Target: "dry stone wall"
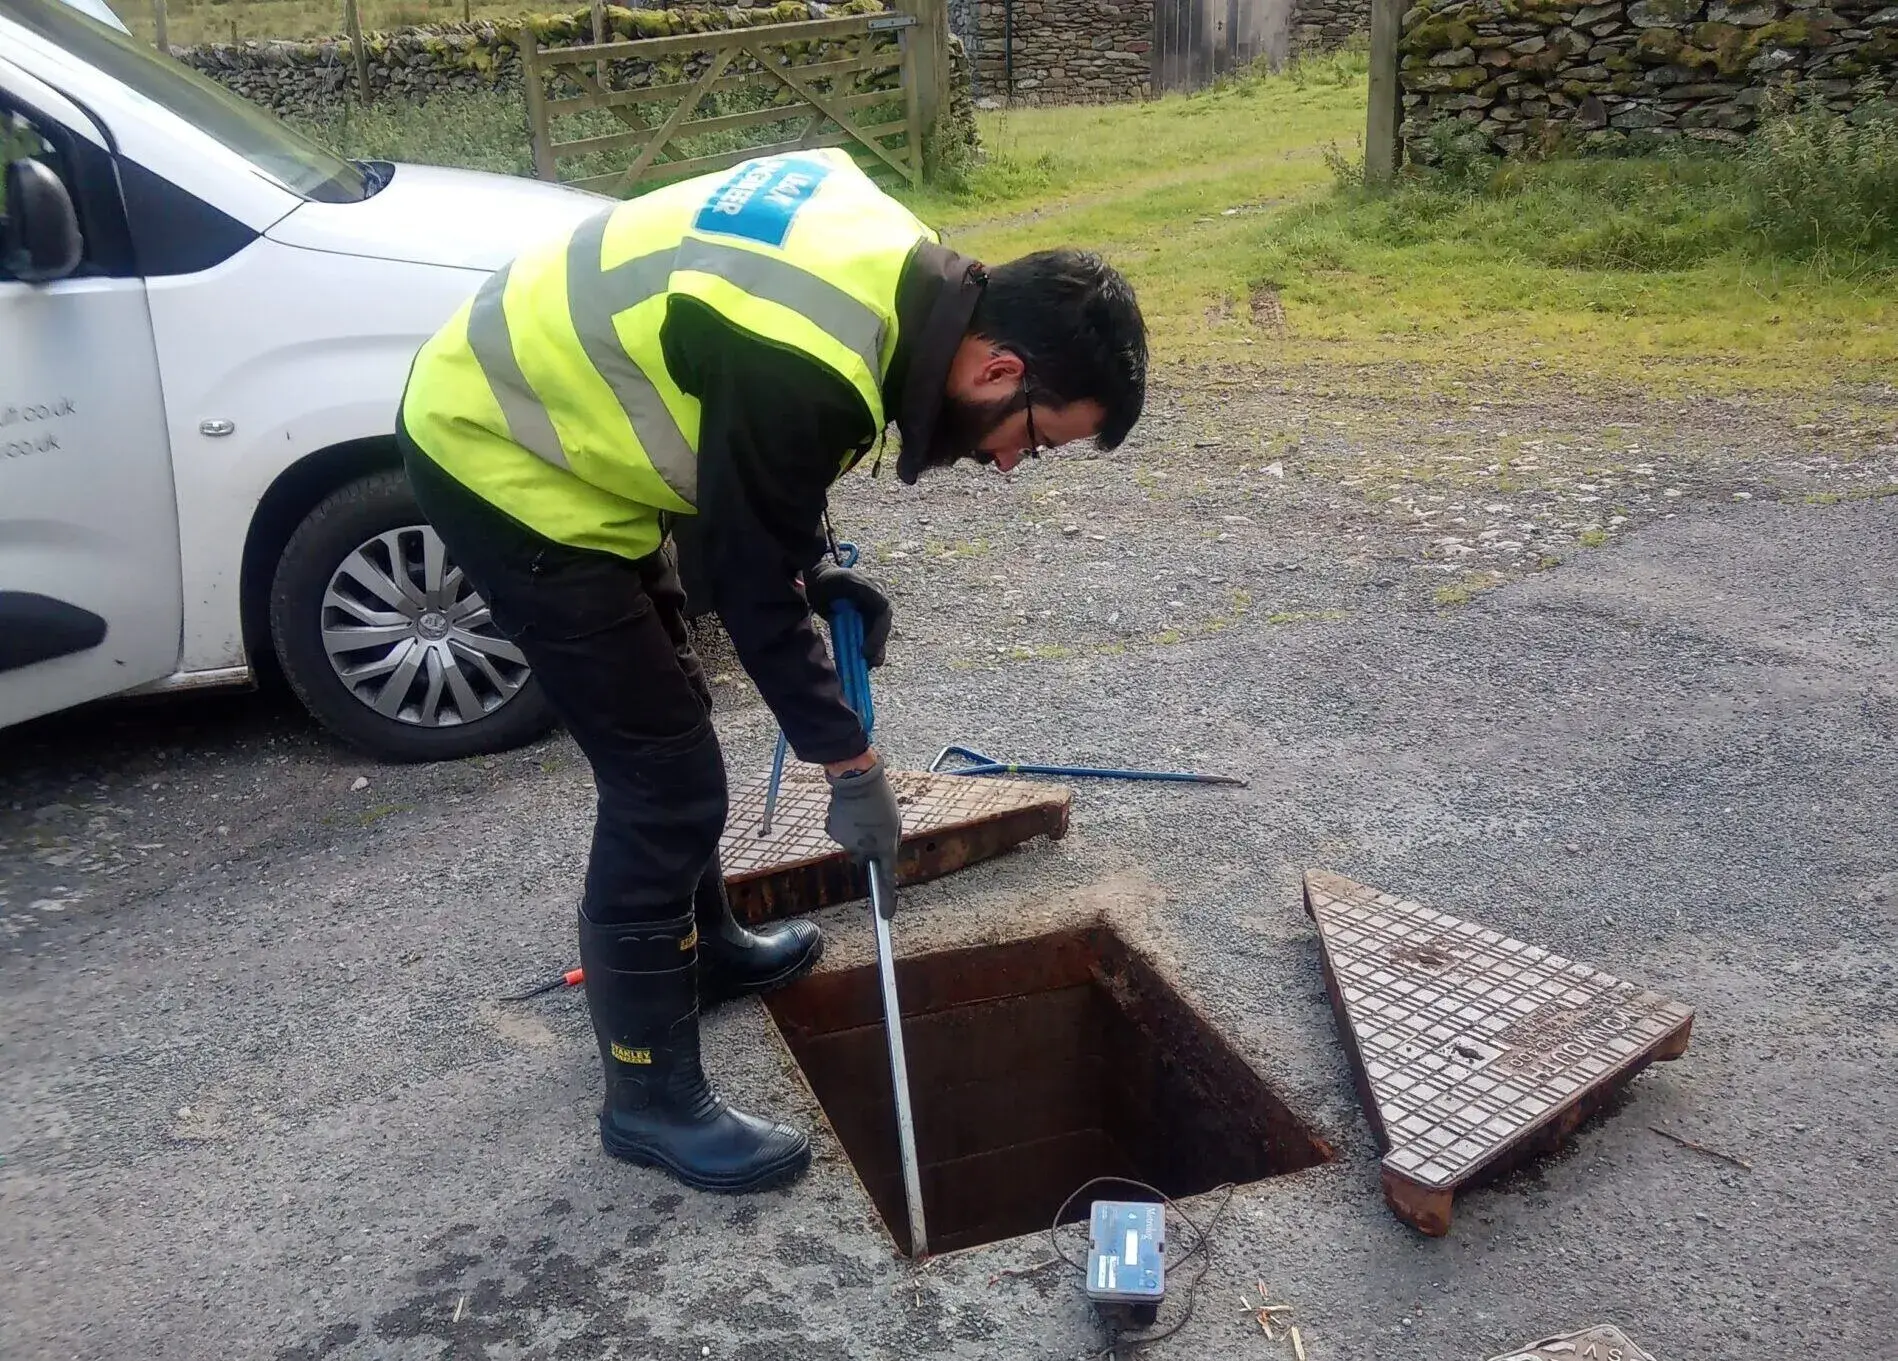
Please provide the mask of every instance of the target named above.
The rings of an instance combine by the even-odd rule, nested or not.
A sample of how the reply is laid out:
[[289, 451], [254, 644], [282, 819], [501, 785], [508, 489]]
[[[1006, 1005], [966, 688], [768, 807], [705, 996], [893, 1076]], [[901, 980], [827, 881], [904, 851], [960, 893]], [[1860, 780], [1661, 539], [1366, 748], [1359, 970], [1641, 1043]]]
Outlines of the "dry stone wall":
[[1013, 0], [1012, 23], [1007, 0], [978, 0], [976, 7], [975, 85], [983, 100], [1009, 100], [1012, 85], [1013, 103], [1029, 105], [1112, 102], [1150, 97], [1154, 10], [1153, 0]]
[[[543, 48], [583, 45], [592, 42], [591, 11], [535, 16], [517, 22], [456, 24], [365, 35], [369, 98], [425, 99], [471, 90], [521, 91], [520, 25], [530, 28]], [[296, 42], [250, 42], [174, 48], [174, 56], [237, 93], [279, 113], [319, 114], [334, 109], [356, 83], [353, 57], [347, 38]], [[828, 5], [801, 0], [765, 5], [632, 10], [610, 5], [606, 11], [608, 40], [623, 40], [748, 27], [884, 11], [880, 0], [850, 0]], [[951, 99], [939, 136], [944, 147], [977, 145], [968, 58], [951, 37]], [[687, 79], [701, 71], [706, 58], [696, 55], [680, 62], [612, 62], [612, 83], [617, 89]]]
[[1423, 0], [1403, 16], [1402, 74], [1406, 144], [1412, 157], [1430, 159], [1432, 125], [1450, 119], [1474, 128], [1499, 152], [1531, 151], [1569, 141], [1596, 148], [1649, 146], [1677, 139], [1738, 145], [1771, 102], [1821, 102], [1841, 113], [1871, 106], [1898, 94], [1898, 6], [1860, 0], [1626, 0], [1595, 5], [1573, 0]]
[[980, 153], [980, 138], [976, 120], [973, 64], [969, 53], [959, 36], [952, 30], [949, 37], [950, 63], [949, 104], [938, 124], [937, 134], [942, 140], [939, 149], [940, 154], [954, 156], [960, 153], [975, 155]]
[[[521, 89], [521, 65], [517, 41], [521, 24], [531, 29], [543, 47], [583, 45], [592, 41], [591, 10], [532, 16], [519, 21], [451, 24], [364, 35], [370, 98], [392, 95], [416, 99], [471, 89]], [[302, 41], [241, 42], [174, 49], [174, 56], [247, 98], [281, 112], [315, 113], [331, 107], [354, 82], [353, 58], [347, 38]], [[830, 6], [800, 0], [768, 5], [631, 10], [610, 5], [606, 11], [608, 40], [622, 40], [765, 25], [883, 10], [878, 0], [849, 0]]]

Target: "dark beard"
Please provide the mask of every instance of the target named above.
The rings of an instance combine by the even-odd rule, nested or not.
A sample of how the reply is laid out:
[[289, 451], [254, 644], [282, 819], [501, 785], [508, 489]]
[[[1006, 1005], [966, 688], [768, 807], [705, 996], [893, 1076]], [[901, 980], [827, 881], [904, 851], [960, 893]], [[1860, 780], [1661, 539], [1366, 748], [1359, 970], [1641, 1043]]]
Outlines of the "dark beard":
[[930, 448], [922, 463], [924, 470], [945, 468], [965, 459], [985, 464], [993, 463], [993, 454], [980, 448], [982, 442], [1016, 411], [1021, 409], [1022, 402], [1019, 396], [988, 402], [969, 402], [945, 395]]

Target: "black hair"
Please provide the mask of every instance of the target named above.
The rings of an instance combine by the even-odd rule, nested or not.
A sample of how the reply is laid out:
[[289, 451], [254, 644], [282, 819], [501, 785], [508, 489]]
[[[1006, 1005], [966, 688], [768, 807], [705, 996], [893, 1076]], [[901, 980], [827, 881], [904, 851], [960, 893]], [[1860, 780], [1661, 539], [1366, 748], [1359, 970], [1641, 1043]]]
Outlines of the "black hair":
[[1143, 411], [1147, 362], [1146, 328], [1132, 289], [1121, 274], [1096, 254], [1071, 248], [1033, 253], [988, 269], [987, 285], [973, 315], [969, 332], [1017, 354], [1026, 366], [1030, 394], [1063, 405], [1091, 399], [1106, 413], [1096, 444], [1109, 451], [1121, 444]]

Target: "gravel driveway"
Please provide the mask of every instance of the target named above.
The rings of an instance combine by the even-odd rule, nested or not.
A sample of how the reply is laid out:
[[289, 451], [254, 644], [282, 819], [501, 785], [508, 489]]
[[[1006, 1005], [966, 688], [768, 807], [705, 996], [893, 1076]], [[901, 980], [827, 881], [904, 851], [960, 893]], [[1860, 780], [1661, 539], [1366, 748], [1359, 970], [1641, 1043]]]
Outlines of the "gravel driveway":
[[[1078, 788], [1072, 835], [904, 894], [903, 947], [1013, 937], [1103, 916], [1156, 963], [1340, 1155], [1328, 1165], [1240, 1189], [1220, 1222], [1195, 1316], [1156, 1356], [1278, 1356], [1237, 1302], [1260, 1279], [1294, 1305], [1312, 1361], [1487, 1357], [1553, 1332], [1614, 1320], [1663, 1361], [1880, 1356], [1898, 1327], [1898, 951], [1898, 495], [1898, 403], [1886, 392], [1845, 425], [1723, 402], [1355, 396], [1349, 373], [1262, 390], [1203, 376], [1164, 394], [1123, 456], [1051, 456], [1007, 479], [969, 471], [908, 492], [886, 471], [837, 497], [838, 520], [896, 589], [899, 633], [877, 691], [881, 745], [903, 765], [958, 739], [1004, 756], [1227, 769], [1250, 789]], [[499, 757], [419, 770], [378, 767], [330, 745], [281, 698], [266, 695], [87, 711], [0, 736], [0, 1357], [35, 1358], [736, 1358], [1083, 1357], [1104, 1344], [1083, 1299], [1045, 1260], [1045, 1238], [1019, 1239], [912, 1268], [898, 1259], [828, 1132], [804, 1186], [740, 1201], [698, 1195], [600, 1157], [591, 1124], [598, 1070], [578, 997], [507, 1009], [489, 999], [567, 962], [591, 796], [585, 769], [564, 737]], [[1645, 1076], [1561, 1156], [1462, 1199], [1450, 1237], [1425, 1241], [1387, 1212], [1296, 887], [1308, 865], [1368, 880], [1672, 993], [1698, 1009], [1690, 1054]], [[707, 1021], [708, 1063], [726, 1092], [813, 1125], [818, 1112], [760, 1006], [746, 1002]], [[737, 772], [763, 768], [774, 727], [725, 652], [713, 644], [729, 760]], [[835, 966], [868, 957], [861, 909], [828, 912]], [[1746, 1160], [1746, 1169], [1663, 1140], [1656, 1124]]]

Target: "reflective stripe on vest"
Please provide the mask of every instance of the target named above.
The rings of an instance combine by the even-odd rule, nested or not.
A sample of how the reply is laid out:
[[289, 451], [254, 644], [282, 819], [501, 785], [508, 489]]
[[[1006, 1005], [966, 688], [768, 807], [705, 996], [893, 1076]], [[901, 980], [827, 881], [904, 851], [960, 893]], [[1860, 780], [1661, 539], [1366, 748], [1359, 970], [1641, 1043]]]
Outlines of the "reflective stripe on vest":
[[[584, 223], [574, 234], [567, 256], [567, 302], [585, 355], [614, 392], [647, 455], [666, 484], [689, 504], [696, 504], [696, 458], [651, 380], [618, 342], [613, 316], [663, 292], [674, 268], [689, 269], [725, 279], [751, 295], [801, 313], [861, 360], [867, 371], [878, 374], [886, 327], [877, 313], [828, 281], [774, 257], [693, 237], [674, 251], [658, 251], [602, 271], [599, 263], [608, 213]], [[502, 301], [508, 272], [505, 267], [478, 292], [468, 325], [468, 341], [506, 417], [512, 439], [561, 469], [570, 467], [548, 412], [520, 370]]]
[[[602, 270], [599, 260], [610, 210], [591, 217], [574, 232], [566, 254], [567, 303], [576, 333], [589, 361], [614, 393], [646, 454], [663, 481], [688, 504], [696, 504], [696, 457], [653, 383], [620, 345], [613, 316], [664, 292], [675, 252], [661, 250]], [[478, 293], [468, 326], [468, 341], [507, 419], [510, 435], [524, 447], [559, 468], [571, 467], [547, 409], [520, 370], [503, 303], [508, 269], [501, 270]]]
[[566, 458], [547, 412], [523, 374], [514, 351], [503, 302], [510, 268], [504, 266], [481, 287], [474, 299], [467, 322], [467, 340], [504, 415], [511, 438], [555, 466], [567, 468]]
[[[760, 159], [728, 172], [679, 183], [591, 215], [562, 240], [526, 252], [491, 278], [417, 357], [403, 414], [411, 435], [444, 470], [530, 526], [560, 541], [639, 556], [658, 544], [660, 512], [692, 511], [697, 501], [698, 405], [667, 369], [660, 331], [670, 300], [688, 297], [771, 344], [808, 356], [842, 378], [861, 398], [875, 428], [884, 424], [881, 384], [896, 346], [895, 292], [914, 246], [935, 235], [869, 181], [846, 153], [831, 150]], [[839, 468], [847, 467], [855, 451], [838, 450]]]
[[753, 296], [802, 314], [861, 360], [871, 374], [879, 373], [885, 326], [876, 312], [823, 278], [775, 257], [694, 237], [682, 243], [676, 255], [676, 268], [721, 277]]

